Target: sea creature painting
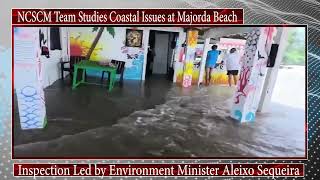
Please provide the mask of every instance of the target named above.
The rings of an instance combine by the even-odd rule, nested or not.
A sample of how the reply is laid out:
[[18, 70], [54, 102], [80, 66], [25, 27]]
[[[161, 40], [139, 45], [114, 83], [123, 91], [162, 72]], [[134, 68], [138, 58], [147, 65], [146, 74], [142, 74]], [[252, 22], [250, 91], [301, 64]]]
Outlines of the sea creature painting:
[[249, 92], [253, 89], [253, 87], [247, 88], [247, 84], [249, 83], [250, 72], [250, 68], [248, 67], [244, 68], [243, 68], [241, 73], [240, 76], [239, 80], [238, 89], [236, 93], [235, 100], [234, 104], [239, 104], [240, 100], [240, 98], [241, 96], [246, 97]]
[[134, 59], [138, 58], [139, 55], [137, 54], [127, 54], [127, 59]]

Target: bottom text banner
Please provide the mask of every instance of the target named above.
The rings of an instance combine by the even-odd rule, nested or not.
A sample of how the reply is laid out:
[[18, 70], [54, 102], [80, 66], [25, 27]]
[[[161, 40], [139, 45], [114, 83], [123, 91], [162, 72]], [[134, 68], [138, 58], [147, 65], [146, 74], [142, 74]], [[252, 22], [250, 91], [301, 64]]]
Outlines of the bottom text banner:
[[242, 164], [236, 163], [238, 164], [14, 164], [14, 176], [31, 176], [35, 177], [40, 176], [101, 176], [99, 177], [108, 176], [230, 176], [249, 176], [253, 177], [257, 176], [280, 177], [289, 176], [293, 177], [304, 176], [304, 164], [300, 163], [292, 164], [248, 164], [246, 163]]

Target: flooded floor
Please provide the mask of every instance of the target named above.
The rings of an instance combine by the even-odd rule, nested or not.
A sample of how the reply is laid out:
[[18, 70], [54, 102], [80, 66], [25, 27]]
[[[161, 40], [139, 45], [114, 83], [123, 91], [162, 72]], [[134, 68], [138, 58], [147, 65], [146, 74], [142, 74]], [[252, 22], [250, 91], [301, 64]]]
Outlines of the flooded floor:
[[[115, 89], [109, 94], [100, 87], [85, 86], [73, 92], [69, 88], [56, 84], [46, 90], [48, 122], [48, 127], [42, 130], [23, 131], [19, 130], [18, 122], [15, 123], [15, 140], [14, 153], [15, 157], [161, 157], [272, 157], [303, 157], [305, 150], [305, 133], [304, 108], [295, 102], [273, 101], [268, 112], [257, 114], [256, 122], [239, 124], [229, 117], [229, 111], [232, 100], [232, 95], [235, 89], [226, 86], [194, 87], [187, 89], [183, 89], [174, 85], [163, 78], [158, 78], [147, 81], [143, 84], [127, 81], [124, 87]], [[283, 86], [288, 86], [288, 83], [284, 84], [286, 77], [292, 76], [289, 68], [278, 73], [282, 82], [277, 82], [274, 97], [281, 96]], [[300, 82], [294, 81], [292, 87], [304, 82], [302, 78]], [[297, 98], [302, 91], [296, 91]]]

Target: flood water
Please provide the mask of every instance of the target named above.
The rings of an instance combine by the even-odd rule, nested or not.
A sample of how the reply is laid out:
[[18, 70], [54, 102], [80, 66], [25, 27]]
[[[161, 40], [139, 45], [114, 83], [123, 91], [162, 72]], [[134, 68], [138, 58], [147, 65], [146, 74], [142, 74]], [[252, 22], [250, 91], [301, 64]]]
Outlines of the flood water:
[[226, 86], [194, 87], [189, 89], [173, 86], [169, 91], [163, 104], [157, 105], [153, 108], [135, 111], [126, 117], [119, 119], [114, 125], [90, 129], [86, 131], [71, 135], [65, 135], [59, 138], [51, 140], [18, 145], [14, 147], [15, 156], [31, 157], [125, 157], [236, 157], [303, 157], [305, 152], [305, 116], [303, 107], [294, 107], [288, 104], [275, 101], [271, 103], [270, 110], [266, 113], [258, 113], [255, 121], [251, 123], [246, 123], [240, 124], [229, 117], [229, 112], [232, 100], [232, 95], [235, 89]]

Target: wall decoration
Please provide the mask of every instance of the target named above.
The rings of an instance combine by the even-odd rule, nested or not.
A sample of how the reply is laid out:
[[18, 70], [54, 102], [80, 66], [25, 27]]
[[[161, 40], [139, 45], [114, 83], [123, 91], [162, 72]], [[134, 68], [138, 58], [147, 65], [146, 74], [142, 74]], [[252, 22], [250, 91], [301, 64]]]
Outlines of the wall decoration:
[[76, 28], [70, 28], [71, 33], [70, 34], [70, 52], [71, 56], [81, 56], [86, 57], [91, 60], [94, 61], [104, 60], [106, 58], [104, 55], [104, 51], [109, 47], [110, 43], [115, 36], [115, 31], [113, 27], [78, 27]]
[[[101, 27], [70, 27], [70, 54], [73, 56], [86, 56], [89, 50], [92, 46], [92, 42], [96, 39], [99, 39], [96, 44], [90, 57], [90, 60], [97, 61], [101, 61], [113, 59], [116, 60], [124, 61], [126, 62], [125, 66], [124, 79], [131, 79], [140, 80], [142, 79], [144, 60], [144, 51], [147, 45], [143, 43], [143, 38], [147, 36], [148, 30], [153, 29], [149, 27], [139, 27], [134, 30], [138, 32], [142, 32], [141, 41], [141, 47], [130, 47], [126, 46], [126, 38], [127, 30], [134, 28], [124, 27], [114, 27], [110, 29], [110, 27], [105, 27], [99, 38], [98, 33], [101, 29]], [[101, 77], [101, 72], [96, 71], [92, 72], [91, 71], [86, 74], [89, 76], [94, 76]], [[171, 29], [169, 28], [163, 28], [166, 29]]]
[[124, 53], [128, 53], [128, 47], [127, 46], [123, 46], [122, 48], [121, 46], [121, 52]]
[[198, 30], [189, 30], [187, 34], [187, 46], [191, 47], [192, 48], [196, 48], [198, 39]]
[[86, 55], [89, 48], [90, 48], [90, 44], [92, 39], [92, 34], [91, 36], [86, 34], [86, 35], [80, 32], [74, 33], [76, 32], [71, 32], [70, 37], [70, 52], [71, 56], [84, 56]]
[[100, 28], [96, 27], [93, 27], [92, 30], [92, 32], [94, 32], [98, 31], [90, 46], [90, 48], [89, 48], [87, 53], [85, 57], [87, 58], [85, 59], [90, 59], [92, 54], [93, 54], [95, 49], [96, 49], [97, 44], [98, 44], [105, 29], [106, 29], [106, 30], [114, 39], [115, 33], [115, 31], [113, 27], [98, 27]]
[[[249, 83], [250, 72], [250, 68], [248, 67], [243, 67], [240, 74], [238, 86], [236, 93], [234, 104], [239, 104], [240, 100], [240, 97], [247, 97], [247, 95], [250, 91], [254, 90], [254, 86], [249, 86], [252, 88], [248, 88], [247, 84]], [[246, 87], [246, 91], [245, 89]]]
[[[137, 47], [129, 47], [125, 46], [126, 34], [126, 27], [114, 27], [110, 34], [107, 28], [105, 28], [98, 41], [90, 57], [90, 60], [97, 61], [103, 61], [112, 59], [124, 61], [126, 62], [124, 75], [124, 79], [141, 79], [142, 75], [143, 68], [144, 52], [144, 47], [139, 48]], [[71, 55], [79, 55], [86, 56], [88, 52], [92, 45], [92, 42], [97, 38], [97, 34], [101, 28], [85, 27], [71, 27], [70, 29], [71, 35], [70, 39], [71, 47]], [[88, 71], [87, 75], [101, 77], [101, 72], [93, 71]]]
[[234, 112], [234, 116], [233, 117], [237, 120], [241, 121], [242, 117], [242, 112], [239, 110], [235, 110]]
[[200, 72], [202, 57], [204, 53], [203, 50], [204, 52], [204, 44], [197, 44], [196, 48], [195, 49], [195, 57], [192, 75], [192, 85], [197, 85], [198, 83], [199, 78], [200, 76]]
[[176, 74], [177, 72], [176, 79], [176, 83], [180, 85], [182, 85], [183, 81], [183, 71], [184, 70], [181, 69], [177, 70]]
[[187, 75], [189, 74], [185, 75], [184, 74], [183, 81], [183, 87], [189, 87], [192, 82], [192, 75]]
[[143, 64], [144, 58], [144, 54], [140, 52], [140, 53], [135, 55], [132, 60], [132, 65], [130, 67], [126, 67], [124, 73], [124, 78], [127, 79], [131, 79], [140, 80], [142, 78]]
[[127, 29], [126, 32], [126, 46], [131, 47], [142, 47], [143, 30], [131, 29]]
[[122, 48], [121, 48], [123, 56], [124, 55], [125, 55], [126, 63], [126, 67], [124, 73], [124, 78], [126, 79], [141, 80], [142, 78], [143, 69], [144, 57], [144, 46], [143, 43], [141, 48], [133, 47], [129, 47], [125, 46]]
[[184, 42], [181, 46], [179, 50], [179, 54], [178, 52], [177, 55], [178, 61], [175, 66], [176, 80], [175, 80], [178, 84], [182, 85], [183, 81], [183, 77], [184, 65], [186, 54], [186, 43]]
[[[71, 32], [70, 37], [70, 52], [71, 56], [81, 56], [85, 57], [87, 55], [90, 48], [92, 44], [93, 39], [95, 38], [97, 33], [93, 32], [91, 32], [89, 28], [85, 29], [84, 27], [83, 31], [77, 32]], [[102, 58], [101, 53], [101, 52], [106, 45], [98, 43], [94, 49], [89, 59], [95, 61], [97, 61]], [[89, 32], [85, 32], [85, 30], [89, 30]]]
[[247, 113], [246, 117], [246, 121], [253, 121], [255, 118], [255, 114], [252, 112], [248, 112], [250, 113]]
[[44, 103], [44, 99], [38, 91], [42, 89], [38, 89], [34, 86], [30, 85], [27, 85], [18, 90], [17, 94], [17, 98], [19, 99], [18, 105], [19, 107], [19, 111], [21, 128], [23, 129], [27, 129], [40, 128], [44, 127], [46, 122], [45, 117], [43, 117], [43, 109], [42, 104]]
[[137, 59], [139, 55], [137, 54], [127, 54], [127, 59]]

